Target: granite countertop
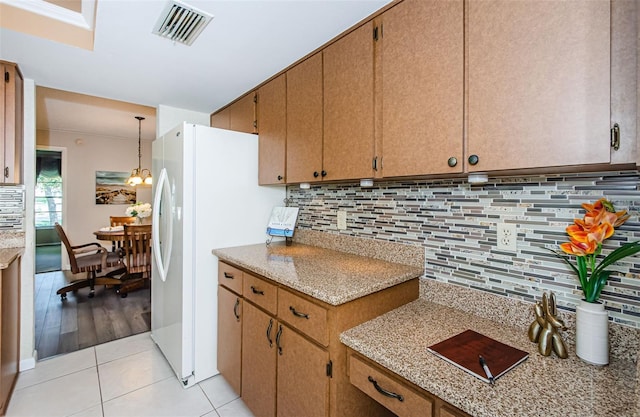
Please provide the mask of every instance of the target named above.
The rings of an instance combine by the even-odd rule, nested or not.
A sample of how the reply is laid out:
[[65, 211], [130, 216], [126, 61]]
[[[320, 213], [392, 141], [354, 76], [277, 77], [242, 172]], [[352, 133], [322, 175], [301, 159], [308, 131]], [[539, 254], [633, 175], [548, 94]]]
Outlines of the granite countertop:
[[282, 241], [268, 245], [263, 244], [217, 249], [211, 251], [221, 260], [231, 263], [332, 305], [339, 305], [421, 276], [423, 272], [422, 268], [400, 264], [323, 248], [295, 243], [291, 246], [286, 246]]
[[24, 247], [16, 247], [12, 248], [0, 248], [0, 269], [4, 269], [8, 267], [11, 262], [17, 257], [21, 255], [24, 251]]
[[[423, 299], [422, 298], [342, 333], [340, 338], [344, 344], [411, 382], [476, 417], [578, 416], [582, 417], [597, 416], [625, 417], [637, 415], [640, 404], [640, 394], [636, 363], [613, 358], [608, 366], [600, 367], [584, 363], [571, 352], [569, 358], [562, 360], [553, 355], [544, 358], [537, 351], [537, 344], [529, 342], [525, 331], [516, 327], [508, 327], [493, 321]], [[466, 330], [471, 329], [530, 353], [528, 359], [505, 374], [492, 386], [461, 370], [427, 351], [427, 347]]]

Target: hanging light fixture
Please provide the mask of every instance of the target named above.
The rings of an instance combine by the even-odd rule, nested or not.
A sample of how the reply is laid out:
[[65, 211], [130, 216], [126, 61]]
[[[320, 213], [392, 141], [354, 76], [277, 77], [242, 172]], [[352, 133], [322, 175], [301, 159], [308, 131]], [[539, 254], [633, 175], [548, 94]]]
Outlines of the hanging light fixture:
[[152, 182], [152, 178], [151, 173], [149, 169], [141, 169], [141, 121], [145, 119], [144, 117], [140, 116], [135, 116], [139, 123], [138, 146], [138, 167], [132, 170], [130, 177], [126, 180], [128, 185], [135, 186], [143, 183], [151, 186]]

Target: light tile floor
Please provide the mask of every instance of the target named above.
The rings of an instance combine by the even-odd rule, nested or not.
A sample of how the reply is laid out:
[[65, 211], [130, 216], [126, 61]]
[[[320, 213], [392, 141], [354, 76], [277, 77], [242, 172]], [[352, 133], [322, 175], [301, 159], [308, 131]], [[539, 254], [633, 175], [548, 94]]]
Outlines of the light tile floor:
[[214, 376], [187, 389], [183, 388], [157, 347], [151, 339], [149, 333], [144, 333], [38, 362], [35, 368], [20, 373], [6, 413], [7, 417], [22, 416], [52, 417], [57, 416], [92, 417], [163, 416], [254, 417], [243, 402], [232, 390], [221, 376]]

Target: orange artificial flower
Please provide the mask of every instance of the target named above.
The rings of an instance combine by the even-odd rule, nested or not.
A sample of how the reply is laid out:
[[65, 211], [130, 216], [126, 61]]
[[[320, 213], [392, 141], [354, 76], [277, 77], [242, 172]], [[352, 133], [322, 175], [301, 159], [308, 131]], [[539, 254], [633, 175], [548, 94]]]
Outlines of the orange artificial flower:
[[640, 252], [640, 241], [625, 244], [613, 251], [596, 265], [596, 258], [601, 254], [603, 242], [614, 234], [615, 229], [627, 221], [630, 216], [626, 210], [616, 212], [612, 203], [602, 197], [593, 204], [583, 203], [582, 207], [587, 211], [582, 219], [575, 219], [574, 223], [565, 229], [571, 241], [560, 244], [560, 249], [566, 254], [576, 256], [576, 266], [572, 264], [567, 257], [558, 252], [554, 252], [565, 261], [578, 276], [586, 301], [596, 303], [603, 288], [612, 272], [604, 269], [623, 258]]

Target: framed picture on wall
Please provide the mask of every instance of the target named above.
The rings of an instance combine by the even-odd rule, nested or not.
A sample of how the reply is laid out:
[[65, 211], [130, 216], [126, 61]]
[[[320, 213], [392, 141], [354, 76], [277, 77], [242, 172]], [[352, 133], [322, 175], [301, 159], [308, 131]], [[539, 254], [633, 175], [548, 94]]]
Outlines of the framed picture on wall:
[[100, 171], [96, 171], [96, 204], [113, 204], [130, 205], [136, 203], [136, 188], [127, 184], [126, 181], [129, 176], [129, 172]]

